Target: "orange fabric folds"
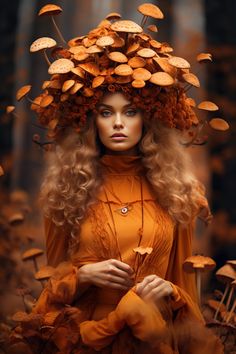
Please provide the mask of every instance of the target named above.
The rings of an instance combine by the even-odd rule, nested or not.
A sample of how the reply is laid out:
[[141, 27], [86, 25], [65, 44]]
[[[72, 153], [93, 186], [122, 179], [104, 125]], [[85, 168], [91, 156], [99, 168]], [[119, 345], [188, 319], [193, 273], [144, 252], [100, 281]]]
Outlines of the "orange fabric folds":
[[107, 317], [99, 321], [86, 321], [80, 324], [80, 331], [83, 342], [97, 350], [99, 350], [109, 345], [114, 338], [126, 324], [129, 326], [134, 336], [139, 339], [155, 346], [155, 341], [162, 341], [166, 337], [167, 331], [166, 323], [159, 311], [154, 305], [145, 303], [140, 297], [136, 295], [134, 291], [130, 290], [122, 299], [117, 306], [115, 310], [110, 313]]
[[72, 265], [71, 262], [62, 262], [57, 268], [55, 273], [48, 282], [47, 287], [43, 291], [39, 299], [34, 308], [34, 312], [39, 313], [46, 313], [53, 310], [57, 310], [63, 306], [67, 305], [71, 305], [74, 300], [76, 295], [78, 282], [77, 278], [77, 274], [78, 268]]
[[[96, 203], [90, 206], [81, 226], [77, 245], [72, 256], [68, 256], [67, 248], [69, 235], [66, 231], [57, 227], [48, 218], [45, 223], [48, 264], [58, 267], [56, 273], [43, 291], [34, 309], [35, 312], [44, 314], [44, 324], [53, 326], [56, 330], [52, 339], [55, 346], [55, 353], [104, 354], [222, 354], [223, 350], [219, 341], [206, 329], [197, 301], [196, 289], [194, 276], [183, 272], [183, 262], [191, 253], [193, 230], [193, 224], [184, 227], [175, 224], [167, 212], [159, 204], [145, 176], [140, 157], [128, 156], [104, 156], [101, 160], [101, 165], [104, 183], [97, 197]], [[146, 302], [135, 293], [135, 286], [126, 293], [109, 288], [100, 288], [93, 285], [84, 290], [79, 287], [78, 269], [86, 264], [99, 262], [113, 258], [119, 259], [128, 264], [134, 270], [136, 283], [141, 282], [146, 276], [154, 274], [170, 282], [174, 291], [170, 298], [165, 298], [157, 304]], [[138, 246], [150, 251], [136, 253]], [[124, 207], [126, 213], [121, 212]]]

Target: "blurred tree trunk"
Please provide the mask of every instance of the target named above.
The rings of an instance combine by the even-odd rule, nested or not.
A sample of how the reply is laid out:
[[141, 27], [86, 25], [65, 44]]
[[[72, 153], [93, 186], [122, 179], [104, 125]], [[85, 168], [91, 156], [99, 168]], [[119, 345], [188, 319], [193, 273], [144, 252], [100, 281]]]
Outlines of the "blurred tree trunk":
[[212, 202], [215, 219], [213, 225], [213, 240], [218, 266], [221, 266], [224, 261], [231, 258], [235, 258], [236, 234], [236, 190], [235, 186], [236, 174], [236, 108], [235, 104], [236, 92], [236, 28], [235, 24], [236, 12], [236, 2], [233, 0], [218, 1], [214, 0], [205, 0], [207, 41], [209, 50], [213, 55], [214, 64], [209, 66], [208, 77], [209, 77], [208, 88], [209, 94], [220, 107], [220, 112], [216, 115], [224, 118], [230, 123], [230, 131], [223, 133], [214, 133], [211, 140], [210, 148], [212, 171], [212, 192], [213, 197]]
[[[38, 18], [37, 13], [40, 8], [46, 3], [40, 0], [33, 2], [30, 0], [21, 0], [19, 10], [19, 19], [17, 31], [17, 48], [15, 58], [15, 70], [16, 74], [15, 93], [19, 87], [28, 84], [32, 85], [32, 90], [29, 95], [32, 99], [40, 92], [40, 88], [43, 81], [47, 74], [47, 66], [40, 53], [30, 54], [29, 49], [30, 45], [35, 39], [52, 33], [52, 27], [48, 18]], [[27, 100], [17, 103], [17, 111], [19, 118], [14, 121], [13, 139], [14, 143], [13, 155], [14, 161], [11, 184], [11, 189], [23, 189], [27, 191], [33, 196], [36, 190], [39, 186], [40, 172], [42, 169], [42, 151], [39, 150], [32, 141], [33, 134], [38, 133], [37, 128], [33, 127], [32, 123], [36, 123], [35, 115], [29, 109], [30, 104]]]
[[15, 80], [14, 73], [14, 55], [16, 43], [16, 30], [17, 28], [19, 0], [7, 1], [1, 8], [0, 15], [0, 36], [1, 40], [0, 53], [0, 78], [1, 82], [0, 89], [0, 163], [3, 164], [5, 171], [5, 176], [1, 178], [1, 183], [3, 183], [5, 188], [9, 189], [10, 183], [10, 171], [12, 163], [12, 159], [11, 155], [13, 142], [12, 141], [12, 120], [5, 113], [5, 107], [12, 102], [14, 84]]
[[[204, 13], [204, 4], [203, 0], [197, 0], [193, 2], [186, 0], [173, 0], [173, 30], [172, 39], [175, 52], [176, 55], [186, 58], [191, 64], [191, 72], [195, 73], [199, 77], [201, 84], [200, 90], [193, 88], [189, 90], [188, 95], [196, 100], [197, 103], [208, 99], [204, 90], [205, 87], [206, 75], [205, 67], [199, 64], [196, 60], [197, 54], [206, 50], [205, 32]], [[193, 146], [188, 149], [188, 151], [193, 161], [197, 178], [205, 185], [209, 199], [210, 197], [210, 178], [209, 159], [207, 146]], [[209, 242], [208, 231], [204, 226], [202, 222], [198, 220], [195, 236], [194, 245], [194, 252], [207, 254], [210, 252], [209, 247]]]

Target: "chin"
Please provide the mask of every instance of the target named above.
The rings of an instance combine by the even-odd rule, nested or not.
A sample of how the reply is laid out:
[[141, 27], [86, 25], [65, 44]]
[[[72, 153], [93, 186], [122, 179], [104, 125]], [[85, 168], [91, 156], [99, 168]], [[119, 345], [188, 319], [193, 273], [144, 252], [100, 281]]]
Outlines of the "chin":
[[128, 151], [133, 148], [135, 147], [131, 146], [123, 146], [118, 144], [114, 146], [111, 146], [107, 147], [108, 149], [114, 151], [118, 151], [123, 152]]
[[114, 154], [131, 155], [135, 155], [139, 152], [138, 151], [137, 145], [125, 146], [120, 144], [116, 144], [115, 147], [112, 143], [112, 147], [109, 143], [109, 145], [105, 146], [105, 148], [109, 154]]

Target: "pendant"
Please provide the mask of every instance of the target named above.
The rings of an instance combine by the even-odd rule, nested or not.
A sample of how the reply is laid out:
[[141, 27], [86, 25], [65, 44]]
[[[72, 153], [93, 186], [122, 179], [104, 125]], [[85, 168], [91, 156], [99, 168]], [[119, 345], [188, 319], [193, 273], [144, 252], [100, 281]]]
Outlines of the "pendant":
[[127, 216], [128, 212], [133, 209], [132, 208], [130, 205], [126, 205], [121, 208], [116, 209], [115, 211], [119, 213], [119, 214], [123, 216]]

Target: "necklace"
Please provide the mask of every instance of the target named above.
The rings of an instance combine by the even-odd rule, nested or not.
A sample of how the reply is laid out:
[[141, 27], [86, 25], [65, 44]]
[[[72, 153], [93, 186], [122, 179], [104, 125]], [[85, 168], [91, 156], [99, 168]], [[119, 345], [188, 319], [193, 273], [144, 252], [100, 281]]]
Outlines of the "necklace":
[[[138, 248], [141, 244], [143, 235], [144, 223], [144, 216], [143, 197], [143, 191], [142, 178], [140, 175], [140, 186], [141, 206], [141, 225], [138, 230], [138, 235], [139, 237], [137, 246]], [[105, 189], [104, 190], [104, 191], [109, 210], [110, 216], [112, 221], [113, 229], [117, 247], [119, 258], [122, 262], [122, 258], [120, 250], [117, 232], [116, 226], [110, 202], [108, 199], [107, 193]], [[117, 211], [123, 216], [127, 216], [129, 211], [132, 210], [132, 206], [128, 203], [125, 203], [122, 207], [115, 210], [117, 213]], [[135, 264], [136, 262], [137, 252], [135, 255]]]

